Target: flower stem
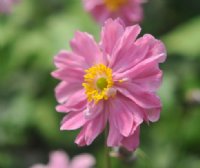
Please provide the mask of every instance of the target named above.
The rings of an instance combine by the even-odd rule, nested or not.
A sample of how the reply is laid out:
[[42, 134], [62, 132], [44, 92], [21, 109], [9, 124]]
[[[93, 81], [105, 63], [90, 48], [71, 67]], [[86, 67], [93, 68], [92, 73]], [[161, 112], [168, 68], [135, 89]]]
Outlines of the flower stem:
[[107, 142], [106, 141], [108, 134], [108, 127], [106, 127], [105, 134], [105, 140], [104, 144], [105, 148], [105, 165], [106, 163], [105, 168], [111, 168], [110, 152], [109, 147], [107, 147]]

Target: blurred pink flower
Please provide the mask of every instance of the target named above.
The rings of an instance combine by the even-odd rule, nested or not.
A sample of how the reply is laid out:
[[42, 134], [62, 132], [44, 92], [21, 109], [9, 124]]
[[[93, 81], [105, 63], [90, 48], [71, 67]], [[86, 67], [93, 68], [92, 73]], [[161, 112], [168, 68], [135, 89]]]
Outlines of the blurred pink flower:
[[160, 115], [161, 105], [160, 99], [155, 93], [161, 82], [162, 72], [159, 68], [159, 63], [164, 62], [166, 58], [166, 52], [163, 43], [147, 33], [142, 37], [136, 39], [142, 29], [137, 25], [125, 27], [120, 19], [114, 20], [110, 19], [106, 21], [101, 33], [101, 40], [98, 45], [90, 34], [83, 32], [76, 32], [75, 36], [71, 43], [72, 52], [62, 50], [55, 58], [55, 66], [59, 69], [52, 73], [52, 76], [63, 81], [55, 89], [57, 101], [61, 104], [57, 106], [56, 111], [68, 113], [64, 118], [61, 124], [61, 130], [74, 130], [83, 127], [75, 141], [79, 146], [90, 145], [93, 141], [104, 129], [109, 122], [109, 132], [107, 140], [107, 145], [112, 147], [117, 146], [123, 146], [129, 150], [134, 150], [139, 144], [139, 136], [140, 124], [144, 121], [148, 122], [150, 121], [154, 122], [158, 120]]
[[11, 9], [13, 5], [14, 4], [18, 2], [18, 0], [0, 0], [0, 13], [7, 13], [11, 12]]
[[145, 1], [143, 0], [83, 0], [84, 6], [86, 11], [90, 12], [97, 21], [103, 24], [106, 19], [111, 18], [115, 19], [115, 18], [119, 17], [124, 21], [126, 25], [130, 25], [134, 23], [139, 23], [143, 18], [143, 14], [142, 3]]
[[30, 167], [33, 168], [90, 168], [95, 165], [95, 161], [94, 157], [88, 154], [82, 154], [74, 157], [70, 163], [68, 155], [65, 152], [61, 151], [55, 151], [50, 154], [50, 160], [48, 164], [47, 165], [41, 164], [36, 164]]

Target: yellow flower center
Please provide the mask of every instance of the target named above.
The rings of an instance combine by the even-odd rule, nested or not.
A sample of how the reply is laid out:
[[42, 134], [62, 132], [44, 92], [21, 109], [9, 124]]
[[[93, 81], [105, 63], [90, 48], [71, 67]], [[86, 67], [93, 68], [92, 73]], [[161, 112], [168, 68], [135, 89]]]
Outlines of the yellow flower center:
[[112, 77], [112, 70], [104, 65], [103, 64], [99, 64], [94, 66], [84, 71], [87, 73], [84, 76], [84, 81], [82, 84], [83, 88], [84, 87], [86, 95], [87, 95], [88, 101], [93, 101], [96, 103], [100, 100], [105, 99], [103, 100], [107, 100], [110, 96], [114, 96], [116, 92], [115, 91], [112, 87], [114, 83]]
[[118, 10], [121, 6], [125, 5], [128, 1], [129, 0], [104, 0], [104, 2], [106, 6], [110, 11], [114, 12]]

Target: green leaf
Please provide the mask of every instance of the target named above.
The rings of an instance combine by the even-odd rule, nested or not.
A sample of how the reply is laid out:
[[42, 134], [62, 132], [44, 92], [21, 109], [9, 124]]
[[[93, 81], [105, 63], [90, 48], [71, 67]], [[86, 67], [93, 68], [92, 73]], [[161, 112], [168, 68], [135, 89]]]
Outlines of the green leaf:
[[200, 17], [198, 17], [196, 18], [191, 20], [182, 25], [181, 25], [163, 37], [162, 39], [166, 45], [168, 53], [171, 54], [179, 54], [191, 58], [199, 56], [200, 52]]

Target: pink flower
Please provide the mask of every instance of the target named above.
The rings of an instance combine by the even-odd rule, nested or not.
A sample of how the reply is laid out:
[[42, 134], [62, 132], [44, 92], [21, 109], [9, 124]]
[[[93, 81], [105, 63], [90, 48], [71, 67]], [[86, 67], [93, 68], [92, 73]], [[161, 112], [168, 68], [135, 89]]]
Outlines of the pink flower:
[[126, 25], [130, 25], [134, 23], [138, 23], [142, 20], [143, 16], [143, 11], [142, 6], [143, 0], [83, 0], [85, 8], [86, 11], [90, 12], [97, 21], [103, 24], [104, 23], [106, 19], [111, 18], [115, 19], [115, 18], [119, 17], [124, 21]]
[[48, 164], [46, 165], [40, 164], [36, 164], [30, 167], [33, 168], [90, 168], [95, 165], [95, 160], [91, 155], [87, 154], [82, 154], [74, 157], [70, 163], [68, 155], [65, 152], [61, 151], [55, 151], [50, 154], [50, 160]]
[[154, 122], [159, 119], [161, 104], [159, 97], [155, 93], [161, 82], [162, 72], [159, 68], [159, 63], [164, 62], [166, 58], [166, 52], [163, 43], [152, 36], [148, 34], [136, 39], [141, 30], [138, 25], [128, 27], [124, 27], [121, 20], [118, 19], [114, 20], [110, 19], [106, 21], [101, 33], [101, 40], [99, 44], [96, 43], [92, 36], [84, 32], [76, 32], [74, 39], [72, 39], [71, 44], [72, 51], [61, 51], [55, 58], [55, 65], [58, 69], [52, 73], [52, 76], [63, 81], [55, 89], [57, 101], [61, 104], [57, 106], [56, 111], [68, 113], [64, 118], [61, 124], [61, 130], [73, 130], [82, 128], [75, 141], [79, 146], [90, 145], [93, 141], [105, 128], [108, 123], [109, 126], [109, 132], [107, 140], [107, 145], [112, 147], [117, 146], [123, 146], [129, 150], [134, 150], [139, 144], [139, 136], [140, 124], [144, 121], [148, 122], [150, 121]]
[[13, 5], [14, 4], [19, 1], [17, 0], [0, 0], [0, 13], [7, 13], [11, 12], [11, 9]]

